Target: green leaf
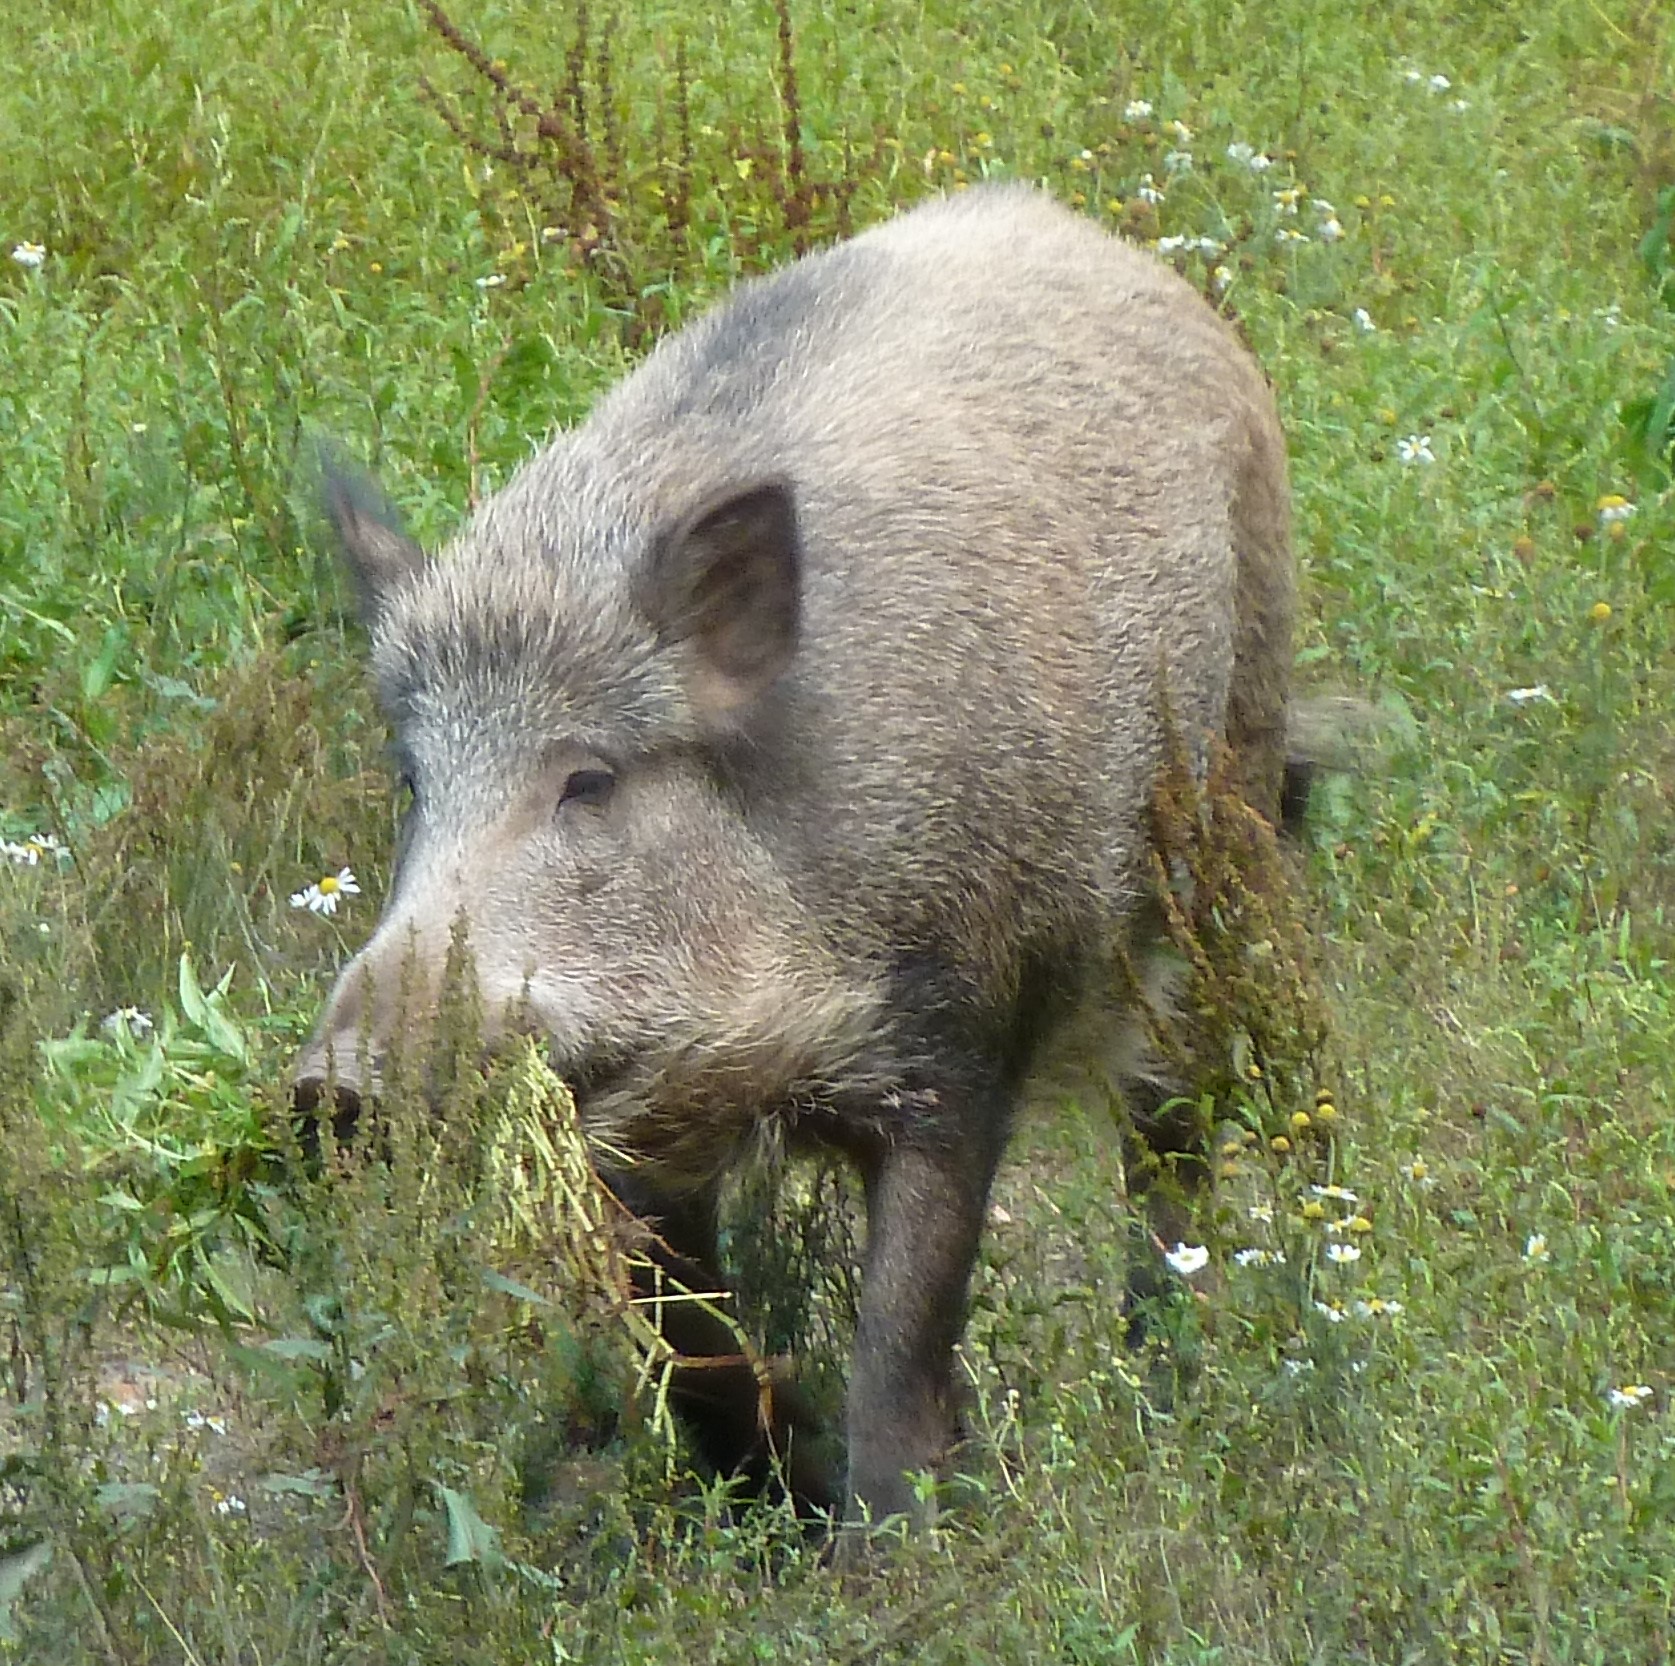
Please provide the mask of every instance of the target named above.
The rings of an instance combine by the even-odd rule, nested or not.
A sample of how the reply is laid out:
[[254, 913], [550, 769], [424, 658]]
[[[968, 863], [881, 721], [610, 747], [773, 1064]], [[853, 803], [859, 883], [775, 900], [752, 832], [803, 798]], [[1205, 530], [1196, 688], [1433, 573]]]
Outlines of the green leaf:
[[448, 1546], [446, 1565], [450, 1567], [472, 1562], [492, 1571], [505, 1566], [505, 1559], [499, 1547], [497, 1530], [482, 1520], [467, 1494], [434, 1482], [445, 1506], [448, 1523]]
[[203, 994], [187, 953], [182, 953], [179, 964], [178, 987], [181, 1008], [188, 1021], [197, 1027], [217, 1050], [241, 1063], [247, 1062], [247, 1047], [243, 1034], [219, 1008], [218, 1002], [226, 989], [229, 978], [225, 977], [215, 991], [215, 1001]]
[[108, 1482], [95, 1487], [94, 1495], [97, 1506], [120, 1519], [142, 1520], [150, 1516], [160, 1501], [160, 1488], [150, 1483], [130, 1483]]
[[482, 1268], [481, 1273], [484, 1284], [491, 1289], [532, 1305], [549, 1306], [548, 1300], [530, 1287], [491, 1268]]
[[236, 1275], [248, 1273], [248, 1268], [237, 1262], [225, 1262], [221, 1257], [204, 1262], [203, 1270], [207, 1284], [232, 1317], [246, 1323], [254, 1323], [256, 1316], [254, 1299], [246, 1281], [236, 1279]]
[[100, 699], [114, 681], [116, 665], [126, 645], [126, 634], [119, 626], [112, 626], [106, 632], [99, 653], [83, 667], [81, 679], [83, 699], [90, 704]]
[[24, 1584], [51, 1561], [52, 1547], [47, 1541], [39, 1541], [27, 1547], [0, 1555], [0, 1642], [16, 1643], [19, 1639], [11, 1617], [12, 1606], [21, 1595]]
[[273, 1473], [261, 1477], [257, 1484], [266, 1492], [284, 1495], [297, 1495], [325, 1499], [335, 1498], [339, 1491], [338, 1483], [323, 1471], [314, 1468], [299, 1475]]
[[301, 1359], [328, 1362], [332, 1356], [330, 1346], [316, 1339], [290, 1337], [272, 1339], [261, 1344], [261, 1350], [280, 1359], [290, 1361]]

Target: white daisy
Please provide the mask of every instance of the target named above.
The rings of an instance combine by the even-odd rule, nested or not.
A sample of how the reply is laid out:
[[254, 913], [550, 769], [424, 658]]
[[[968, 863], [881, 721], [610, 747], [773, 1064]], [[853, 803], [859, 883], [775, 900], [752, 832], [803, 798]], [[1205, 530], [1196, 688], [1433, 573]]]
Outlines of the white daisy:
[[1172, 1270], [1184, 1277], [1190, 1277], [1205, 1267], [1210, 1259], [1206, 1246], [1190, 1246], [1178, 1241], [1172, 1251], [1166, 1253], [1165, 1260]]
[[124, 1032], [135, 1039], [142, 1039], [154, 1030], [154, 1022], [148, 1014], [132, 1006], [124, 1006], [110, 1013], [101, 1022], [101, 1029], [113, 1036]]
[[319, 914], [334, 915], [343, 897], [360, 894], [360, 887], [351, 869], [343, 866], [335, 876], [328, 875], [289, 897], [292, 908], [301, 908]]
[[1356, 1204], [1360, 1202], [1359, 1196], [1347, 1188], [1337, 1184], [1327, 1185], [1312, 1184], [1310, 1189], [1313, 1194], [1321, 1198], [1344, 1203]]

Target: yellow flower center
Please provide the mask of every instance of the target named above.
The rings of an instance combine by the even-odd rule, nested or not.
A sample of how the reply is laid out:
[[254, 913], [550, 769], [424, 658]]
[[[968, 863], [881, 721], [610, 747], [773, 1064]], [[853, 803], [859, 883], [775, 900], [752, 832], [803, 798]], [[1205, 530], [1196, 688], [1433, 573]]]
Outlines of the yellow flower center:
[[318, 882], [318, 889], [322, 895], [332, 895], [340, 890], [340, 884], [336, 877], [327, 875]]

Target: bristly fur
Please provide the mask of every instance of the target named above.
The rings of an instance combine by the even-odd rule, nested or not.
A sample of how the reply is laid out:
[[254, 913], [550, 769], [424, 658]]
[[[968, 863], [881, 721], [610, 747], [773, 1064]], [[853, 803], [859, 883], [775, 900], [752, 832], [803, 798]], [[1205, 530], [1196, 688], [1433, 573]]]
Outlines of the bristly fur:
[[768, 1118], [837, 1147], [861, 1165], [869, 1199], [868, 1264], [850, 1405], [850, 1508], [917, 1510], [905, 1472], [935, 1463], [947, 1434], [947, 1376], [990, 1178], [1036, 1047], [1065, 1012], [1118, 986], [1114, 970], [1156, 930], [1148, 820], [1172, 722], [1198, 765], [1224, 741], [1241, 791], [1270, 820], [1281, 807], [1293, 591], [1283, 442], [1266, 382], [1234, 335], [1175, 274], [1027, 189], [1009, 186], [937, 201], [756, 283], [673, 337], [483, 507], [440, 559], [403, 567], [359, 516], [340, 517], [352, 564], [373, 591], [374, 664], [416, 797], [398, 881], [377, 934], [344, 976], [300, 1071], [318, 1076], [335, 1037], [387, 1035], [401, 957], [442, 964], [449, 922], [463, 912], [487, 1012], [522, 1003], [596, 1126], [637, 1152], [635, 1196], [704, 1243], [698, 1194]]

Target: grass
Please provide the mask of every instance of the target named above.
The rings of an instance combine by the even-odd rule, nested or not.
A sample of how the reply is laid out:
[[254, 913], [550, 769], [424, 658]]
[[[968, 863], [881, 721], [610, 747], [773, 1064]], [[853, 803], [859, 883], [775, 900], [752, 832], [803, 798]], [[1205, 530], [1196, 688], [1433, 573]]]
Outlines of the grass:
[[[801, 175], [791, 169], [779, 12], [720, 0], [595, 13], [579, 55], [574, 13], [486, 0], [448, 14], [520, 88], [581, 92], [599, 191], [577, 219], [574, 166], [515, 131], [509, 161], [470, 148], [497, 135], [493, 85], [406, 3], [329, 10], [284, 0], [34, 3], [0, 16], [3, 245], [40, 245], [38, 268], [0, 259], [0, 839], [63, 844], [0, 866], [0, 1314], [9, 1333], [0, 1453], [0, 1658], [66, 1661], [538, 1660], [1663, 1661], [1675, 1626], [1675, 1118], [1672, 1114], [1675, 512], [1656, 417], [1671, 366], [1671, 22], [1643, 0], [1491, 7], [1304, 5], [792, 4]], [[264, 1165], [286, 1060], [387, 885], [393, 811], [342, 582], [311, 536], [306, 437], [333, 433], [375, 465], [416, 532], [431, 539], [708, 297], [801, 244], [990, 173], [1036, 179], [1137, 238], [1216, 238], [1169, 254], [1232, 309], [1275, 380], [1290, 436], [1307, 604], [1301, 675], [1367, 693], [1392, 715], [1386, 756], [1318, 793], [1305, 882], [1333, 1027], [1333, 1181], [1357, 1193], [1353, 1262], [1319, 1255], [1339, 1210], [1241, 1141], [1206, 1233], [1221, 1275], [1163, 1317], [1191, 1379], [1177, 1395], [1120, 1345], [1121, 1161], [1099, 1108], [1066, 1103], [1031, 1117], [1003, 1174], [966, 1349], [974, 1428], [962, 1505], [867, 1584], [838, 1580], [775, 1510], [733, 1508], [663, 1443], [608, 1325], [555, 1304], [475, 1130], [439, 1154], [398, 1125], [394, 1161], [291, 1186]], [[289, 893], [348, 861], [367, 891], [330, 919], [291, 909]], [[788, 1211], [791, 1241], [842, 1243], [823, 1180]], [[831, 1316], [785, 1306], [767, 1267], [761, 1309], [779, 1332], [822, 1331]], [[152, 1016], [153, 1037], [101, 1022], [124, 1006]]]

